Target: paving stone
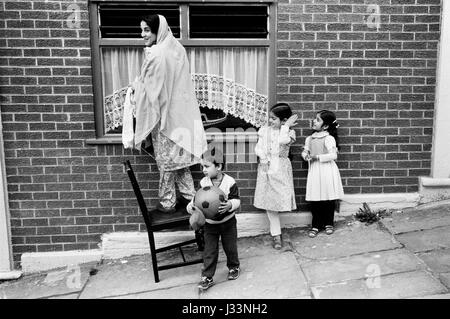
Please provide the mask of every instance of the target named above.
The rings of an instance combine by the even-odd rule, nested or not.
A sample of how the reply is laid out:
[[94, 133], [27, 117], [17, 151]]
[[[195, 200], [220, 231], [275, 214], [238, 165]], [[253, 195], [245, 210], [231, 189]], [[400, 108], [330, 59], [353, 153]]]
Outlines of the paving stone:
[[448, 288], [450, 289], [450, 272], [446, 273], [443, 273], [439, 274], [439, 278], [444, 285]]
[[450, 299], [450, 294], [438, 294], [434, 295], [430, 295], [426, 296], [416, 297], [410, 298], [413, 299]]
[[407, 248], [414, 252], [423, 252], [432, 250], [437, 249], [450, 249], [450, 226], [446, 226], [444, 227], [440, 227], [427, 230], [405, 233], [396, 236], [397, 240], [404, 244]]
[[363, 279], [375, 274], [384, 275], [395, 273], [411, 271], [425, 268], [425, 266], [422, 261], [410, 252], [404, 249], [391, 250], [352, 256], [329, 260], [323, 260], [302, 264], [302, 268], [307, 278], [310, 285], [333, 283], [357, 279]]
[[335, 283], [327, 285], [313, 286], [311, 289], [315, 298], [319, 299], [379, 299], [406, 298], [418, 296], [423, 296], [446, 293], [447, 289], [435, 278], [425, 271], [414, 271], [405, 273], [393, 274], [376, 278], [370, 278], [357, 280], [353, 280], [340, 283]]
[[197, 284], [190, 284], [188, 285], [184, 285], [166, 289], [161, 289], [145, 292], [135, 294], [131, 294], [113, 297], [106, 298], [109, 299], [199, 299], [199, 294]]
[[0, 297], [6, 299], [36, 299], [69, 294], [81, 291], [89, 278], [89, 272], [93, 269], [94, 265], [93, 263], [83, 265], [66, 267], [68, 268], [57, 269], [44, 274], [37, 274], [23, 277], [18, 280], [4, 283], [0, 286]]
[[423, 260], [430, 268], [433, 272], [443, 273], [444, 272], [450, 272], [450, 249], [443, 249], [441, 250], [436, 250], [429, 252], [423, 253], [419, 253], [417, 256]]
[[71, 294], [65, 295], [53, 296], [46, 299], [78, 299], [79, 295], [79, 293], [74, 293], [76, 294]]
[[98, 267], [98, 273], [94, 276], [92, 276], [81, 294], [79, 299], [92, 298], [99, 298], [145, 292], [164, 288], [168, 288], [190, 284], [197, 283], [200, 276], [201, 264], [197, 264], [176, 268], [165, 270], [159, 272], [160, 282], [155, 284], [151, 262], [150, 255], [144, 255], [142, 256], [136, 256], [115, 261], [106, 262]]
[[296, 298], [300, 298], [309, 296], [309, 292], [306, 280], [300, 269], [295, 257], [292, 253], [288, 252], [280, 254], [273, 254], [262, 256], [258, 256], [247, 258], [241, 260], [241, 272], [240, 276], [237, 280], [229, 281], [226, 279], [227, 271], [225, 264], [219, 265], [214, 279], [216, 284], [204, 292], [200, 294], [200, 299], [214, 299], [221, 298], [248, 299], [271, 298], [275, 299]]
[[328, 235], [322, 232], [315, 238], [309, 238], [306, 231], [298, 231], [294, 233], [290, 232], [290, 237], [291, 243], [298, 254], [301, 263], [310, 260], [330, 259], [370, 252], [400, 248], [401, 244], [397, 242], [393, 236], [386, 231], [379, 229], [378, 225], [374, 224], [368, 226], [358, 223], [359, 224], [348, 226], [342, 226], [335, 228], [334, 234]]
[[427, 205], [420, 207], [406, 210], [402, 213], [393, 213], [391, 217], [380, 220], [392, 233], [397, 234], [419, 230], [430, 229], [441, 226], [450, 226], [450, 204], [440, 205], [433, 204], [433, 206]]

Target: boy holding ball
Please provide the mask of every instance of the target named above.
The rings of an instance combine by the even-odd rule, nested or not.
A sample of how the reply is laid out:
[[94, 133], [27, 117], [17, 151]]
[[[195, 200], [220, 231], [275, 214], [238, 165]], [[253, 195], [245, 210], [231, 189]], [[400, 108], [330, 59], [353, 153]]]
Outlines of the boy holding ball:
[[[203, 257], [202, 278], [198, 285], [200, 290], [206, 290], [214, 284], [213, 278], [216, 268], [218, 259], [219, 249], [218, 243], [221, 238], [223, 248], [227, 258], [228, 276], [228, 280], [234, 280], [238, 278], [240, 273], [237, 245], [237, 230], [235, 212], [240, 206], [239, 191], [234, 178], [223, 172], [225, 163], [223, 153], [216, 148], [212, 148], [211, 150], [203, 155], [202, 164], [204, 176], [200, 182], [200, 187], [215, 186], [219, 188], [225, 193], [226, 199], [220, 206], [217, 214], [213, 219], [205, 218], [205, 223], [203, 229], [205, 245], [203, 253]], [[194, 205], [194, 199], [187, 206], [187, 211], [191, 214], [195, 213], [200, 215], [199, 208]]]

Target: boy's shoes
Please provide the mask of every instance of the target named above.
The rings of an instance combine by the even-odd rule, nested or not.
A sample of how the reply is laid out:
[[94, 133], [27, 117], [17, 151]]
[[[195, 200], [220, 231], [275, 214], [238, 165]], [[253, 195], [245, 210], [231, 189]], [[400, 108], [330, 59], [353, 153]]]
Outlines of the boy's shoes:
[[325, 227], [325, 231], [327, 235], [329, 235], [333, 234], [334, 230], [333, 226], [329, 225]]
[[276, 236], [273, 236], [273, 247], [278, 250], [280, 250], [282, 248], [282, 244], [281, 237], [280, 235]]
[[227, 279], [230, 280], [234, 280], [238, 278], [240, 274], [240, 268], [238, 267], [234, 267], [236, 268], [233, 268], [229, 270]]
[[318, 232], [319, 232], [317, 228], [311, 228], [311, 230], [309, 232], [308, 236], [311, 238], [313, 238], [317, 236]]
[[214, 283], [213, 278], [210, 278], [203, 276], [198, 284], [198, 288], [201, 290], [206, 290], [212, 286], [214, 285]]

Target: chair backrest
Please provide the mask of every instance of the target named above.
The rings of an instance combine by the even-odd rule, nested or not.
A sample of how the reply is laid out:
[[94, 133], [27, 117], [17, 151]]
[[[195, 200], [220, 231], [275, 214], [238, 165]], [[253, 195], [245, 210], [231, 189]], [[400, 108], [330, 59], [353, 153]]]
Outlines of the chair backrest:
[[124, 162], [125, 169], [128, 175], [130, 180], [136, 197], [140, 208], [140, 210], [143, 216], [147, 229], [150, 230], [152, 226], [152, 217], [149, 213], [148, 209], [142, 194], [129, 160], [126, 160], [128, 161]]

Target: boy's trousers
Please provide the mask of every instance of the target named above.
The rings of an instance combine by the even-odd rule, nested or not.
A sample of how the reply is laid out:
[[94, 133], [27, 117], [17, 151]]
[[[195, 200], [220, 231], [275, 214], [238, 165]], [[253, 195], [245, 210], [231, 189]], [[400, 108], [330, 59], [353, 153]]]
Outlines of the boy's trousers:
[[220, 224], [211, 224], [205, 223], [204, 228], [204, 235], [205, 247], [203, 253], [203, 261], [202, 276], [210, 277], [210, 278], [214, 276], [217, 264], [219, 251], [219, 238], [221, 238], [222, 246], [227, 258], [227, 267], [230, 269], [235, 267], [239, 267], [240, 263], [239, 263], [237, 247], [237, 221], [235, 215], [229, 220]]

